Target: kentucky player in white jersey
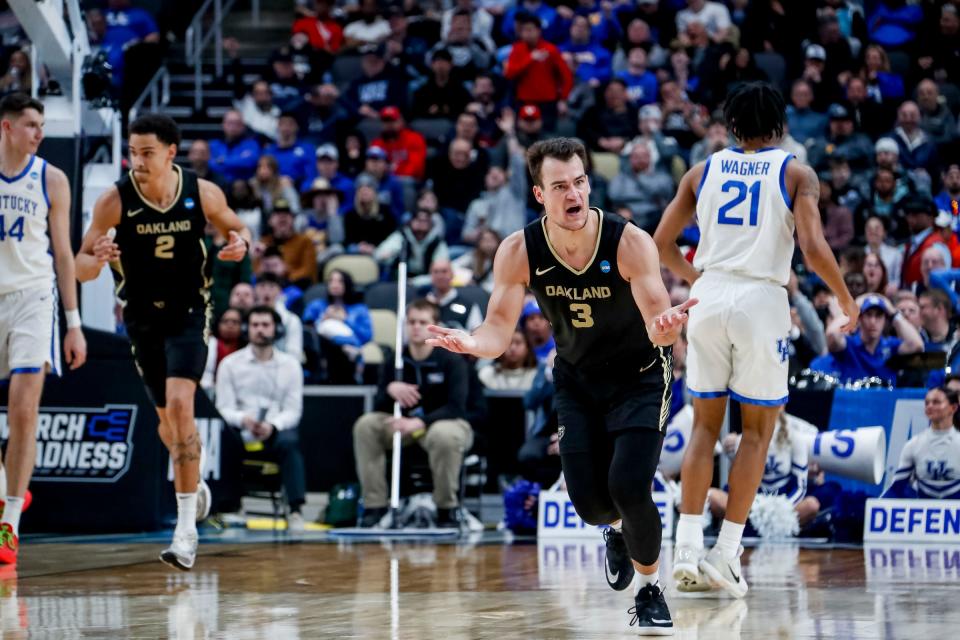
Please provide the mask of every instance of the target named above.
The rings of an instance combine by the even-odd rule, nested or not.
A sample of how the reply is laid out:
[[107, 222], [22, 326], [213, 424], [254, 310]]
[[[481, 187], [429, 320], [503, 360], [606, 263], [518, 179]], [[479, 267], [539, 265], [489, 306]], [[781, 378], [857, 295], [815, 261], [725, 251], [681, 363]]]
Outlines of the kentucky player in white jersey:
[[67, 363], [73, 368], [81, 366], [86, 358], [86, 343], [80, 328], [73, 254], [69, 239], [70, 189], [65, 173], [35, 155], [43, 136], [43, 104], [26, 94], [10, 94], [0, 101], [0, 378], [9, 384], [8, 416], [9, 438], [6, 456], [6, 476], [0, 475], [0, 496], [5, 496], [0, 524], [0, 564], [14, 564], [17, 559], [19, 522], [36, 456], [36, 430], [40, 400], [45, 374], [60, 372], [57, 288], [63, 300], [68, 327], [64, 344]]
[[[767, 83], [745, 83], [729, 94], [724, 109], [725, 119], [739, 146], [719, 151], [686, 172], [654, 235], [664, 264], [692, 285], [691, 294], [701, 303], [689, 312], [687, 383], [694, 405], [694, 427], [681, 469], [682, 491], [681, 517], [677, 528], [674, 573], [680, 591], [705, 589], [707, 581], [741, 598], [748, 589], [741, 575], [739, 556], [743, 528], [764, 471], [767, 450], [780, 407], [787, 402], [787, 367], [790, 321], [786, 289], [794, 250], [794, 230], [807, 262], [837, 296], [848, 321], [844, 328], [849, 332], [857, 325], [858, 309], [843, 281], [832, 251], [824, 239], [818, 207], [819, 181], [815, 172], [776, 147], [783, 132], [785, 105], [779, 92]], [[727, 512], [715, 547], [704, 556], [700, 519], [713, 473], [713, 453], [723, 421], [728, 395], [741, 403], [743, 437], [730, 472]], [[702, 234], [693, 266], [685, 260], [675, 241], [694, 216]]]
[[930, 421], [929, 427], [911, 438], [903, 448], [893, 482], [883, 497], [893, 498], [960, 499], [960, 433], [956, 426], [956, 415], [960, 406], [957, 392], [944, 386], [928, 390], [925, 399], [925, 414]]

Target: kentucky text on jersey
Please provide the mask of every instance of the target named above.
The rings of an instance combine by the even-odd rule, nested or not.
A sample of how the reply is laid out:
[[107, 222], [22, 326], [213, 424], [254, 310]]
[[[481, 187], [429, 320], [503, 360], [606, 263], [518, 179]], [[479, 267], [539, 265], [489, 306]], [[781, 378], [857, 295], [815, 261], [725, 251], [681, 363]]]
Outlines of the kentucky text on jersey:
[[142, 235], [161, 234], [166, 234], [178, 232], [189, 232], [191, 229], [191, 220], [179, 220], [177, 221], [140, 224], [136, 226], [137, 233]]
[[0, 208], [5, 212], [23, 213], [31, 215], [36, 215], [39, 206], [39, 202], [33, 200], [25, 197], [13, 195], [2, 195], [0, 198]]
[[546, 296], [557, 297], [564, 297], [573, 300], [601, 299], [610, 298], [612, 294], [610, 287], [602, 286], [598, 286], [582, 288], [547, 285], [545, 289]]
[[721, 172], [725, 174], [731, 174], [741, 176], [764, 176], [768, 175], [772, 163], [768, 161], [728, 160], [730, 159], [725, 159], [721, 161]]

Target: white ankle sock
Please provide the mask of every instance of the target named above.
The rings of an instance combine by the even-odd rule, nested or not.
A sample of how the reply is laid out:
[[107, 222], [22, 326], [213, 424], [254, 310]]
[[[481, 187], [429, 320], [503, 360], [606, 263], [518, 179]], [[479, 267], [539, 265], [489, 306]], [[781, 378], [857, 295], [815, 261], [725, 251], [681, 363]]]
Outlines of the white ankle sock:
[[724, 557], [729, 560], [735, 558], [739, 549], [745, 525], [736, 523], [725, 519], [722, 524], [716, 544], [716, 546], [721, 552]]
[[176, 527], [178, 531], [187, 532], [196, 531], [197, 501], [197, 493], [179, 493], [175, 494], [177, 498], [178, 518]]
[[636, 596], [642, 588], [648, 585], [659, 585], [659, 570], [651, 574], [644, 574], [638, 571], [637, 570], [634, 582], [634, 595]]
[[6, 496], [6, 492], [7, 484], [5, 468], [0, 464], [0, 496]]
[[6, 496], [2, 519], [0, 522], [10, 524], [14, 534], [19, 536], [18, 530], [21, 513], [24, 502], [24, 499], [20, 497]]
[[675, 541], [678, 546], [683, 545], [692, 547], [696, 549], [703, 549], [704, 543], [703, 539], [702, 518], [702, 514], [680, 514], [676, 532]]

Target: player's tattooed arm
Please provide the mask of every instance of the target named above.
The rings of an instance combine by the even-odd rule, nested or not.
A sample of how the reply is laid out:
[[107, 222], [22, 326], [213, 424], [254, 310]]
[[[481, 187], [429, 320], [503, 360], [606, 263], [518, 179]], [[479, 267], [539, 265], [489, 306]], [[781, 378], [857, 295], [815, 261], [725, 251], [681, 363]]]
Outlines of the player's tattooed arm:
[[818, 201], [820, 197], [820, 182], [815, 170], [811, 167], [806, 165], [802, 165], [802, 172], [800, 182], [797, 191], [797, 198], [806, 197], [811, 197]]

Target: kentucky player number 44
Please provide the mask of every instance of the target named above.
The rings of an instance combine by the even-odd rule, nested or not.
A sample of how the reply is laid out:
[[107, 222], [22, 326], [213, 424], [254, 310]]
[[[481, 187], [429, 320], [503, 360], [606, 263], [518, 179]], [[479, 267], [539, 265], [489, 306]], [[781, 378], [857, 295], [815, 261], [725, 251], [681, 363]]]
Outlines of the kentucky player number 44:
[[[107, 405], [99, 408], [40, 408], [37, 429], [37, 443], [36, 466], [32, 481], [61, 482], [117, 482], [129, 469], [132, 452], [132, 437], [137, 411], [136, 405]], [[0, 410], [0, 438], [7, 439], [9, 430], [6, 410]]]

